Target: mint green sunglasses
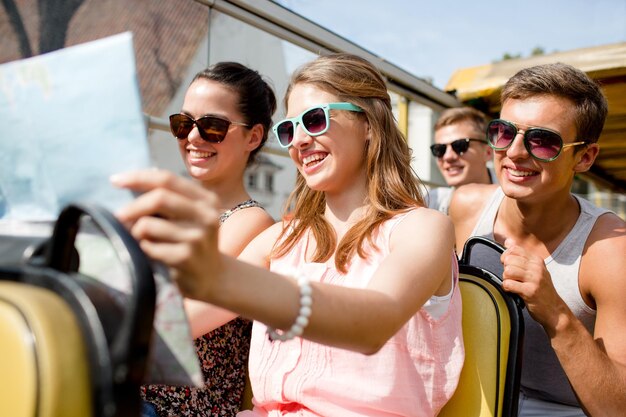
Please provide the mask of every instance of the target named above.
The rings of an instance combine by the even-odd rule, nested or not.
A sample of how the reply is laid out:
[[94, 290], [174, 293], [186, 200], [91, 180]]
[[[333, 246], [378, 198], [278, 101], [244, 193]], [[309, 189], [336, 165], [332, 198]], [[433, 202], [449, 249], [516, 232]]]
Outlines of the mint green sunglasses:
[[298, 116], [280, 121], [274, 125], [272, 129], [281, 147], [288, 148], [292, 143], [297, 125], [300, 124], [305, 132], [310, 136], [319, 136], [326, 132], [329, 128], [330, 122], [329, 110], [332, 109], [344, 110], [356, 112], [363, 112], [363, 109], [351, 103], [343, 102], [338, 103], [330, 103], [317, 105], [306, 110]]

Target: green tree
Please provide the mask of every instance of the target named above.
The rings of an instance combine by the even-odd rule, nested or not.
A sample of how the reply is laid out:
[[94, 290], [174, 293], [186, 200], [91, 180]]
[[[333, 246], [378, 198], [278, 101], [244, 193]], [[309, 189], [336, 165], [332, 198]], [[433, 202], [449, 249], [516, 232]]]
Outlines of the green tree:
[[[500, 59], [495, 60], [494, 62], [506, 61], [507, 60], [522, 58], [522, 54], [520, 53], [513, 54], [508, 52], [505, 52]], [[538, 56], [543, 55], [545, 54], [545, 50], [544, 48], [540, 46], [535, 46], [531, 51], [529, 56]]]
[[545, 50], [543, 47], [537, 46], [533, 48], [530, 55], [533, 56], [538, 56], [543, 55], [545, 54]]
[[513, 54], [506, 52], [505, 52], [500, 60], [497, 61], [503, 61], [507, 60], [516, 59], [521, 57], [521, 53]]

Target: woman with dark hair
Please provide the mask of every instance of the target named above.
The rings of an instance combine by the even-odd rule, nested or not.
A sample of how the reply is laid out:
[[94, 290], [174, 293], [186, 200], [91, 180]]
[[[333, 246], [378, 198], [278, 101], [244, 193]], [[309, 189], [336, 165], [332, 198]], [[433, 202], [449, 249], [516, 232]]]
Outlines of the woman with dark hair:
[[[219, 220], [220, 227], [219, 250], [232, 256], [238, 256], [245, 246], [260, 232], [275, 222], [248, 193], [244, 185], [244, 172], [267, 140], [276, 103], [275, 94], [258, 72], [234, 62], [221, 62], [201, 71], [195, 76], [186, 93], [181, 112], [170, 116], [170, 125], [189, 175], [216, 197], [215, 206], [220, 213]], [[251, 322], [243, 318], [237, 318], [216, 329], [207, 319], [216, 320], [224, 315], [223, 311], [205, 303], [187, 299], [185, 305], [206, 385], [201, 388], [152, 385], [143, 388], [144, 399], [151, 403], [159, 416], [234, 416], [241, 406], [249, 347]]]

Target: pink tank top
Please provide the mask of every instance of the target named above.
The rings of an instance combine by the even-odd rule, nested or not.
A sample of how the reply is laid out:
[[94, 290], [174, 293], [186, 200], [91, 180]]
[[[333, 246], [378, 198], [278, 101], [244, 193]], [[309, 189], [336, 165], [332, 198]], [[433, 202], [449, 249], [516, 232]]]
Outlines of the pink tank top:
[[[239, 417], [268, 416], [336, 416], [340, 417], [387, 416], [435, 416], [456, 389], [464, 358], [461, 322], [461, 302], [459, 290], [456, 257], [451, 255], [454, 263], [454, 289], [447, 311], [436, 320], [422, 308], [375, 354], [370, 356], [297, 338], [286, 342], [268, 341], [266, 326], [258, 322], [254, 322], [249, 362], [249, 371], [254, 397], [254, 410], [238, 413]], [[305, 262], [306, 239], [302, 239], [288, 255], [271, 261], [271, 271], [285, 273], [298, 269], [304, 272], [311, 280], [354, 288], [365, 288], [381, 261], [389, 254], [389, 238], [393, 229], [407, 214], [401, 214], [383, 223], [375, 237], [378, 252], [369, 246], [367, 259], [354, 257], [346, 275], [342, 274], [334, 268], [334, 264]]]

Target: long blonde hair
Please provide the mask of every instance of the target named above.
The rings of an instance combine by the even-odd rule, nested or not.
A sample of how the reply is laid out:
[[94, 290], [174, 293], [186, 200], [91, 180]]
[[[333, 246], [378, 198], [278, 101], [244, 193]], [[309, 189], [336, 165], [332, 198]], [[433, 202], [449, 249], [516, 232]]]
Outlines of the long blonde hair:
[[[350, 259], [357, 253], [362, 259], [367, 256], [364, 249], [365, 238], [373, 245], [373, 232], [382, 222], [410, 208], [424, 206], [419, 180], [410, 165], [411, 153], [405, 138], [398, 128], [392, 112], [391, 102], [382, 74], [368, 61], [352, 54], [333, 54], [320, 57], [298, 69], [293, 75], [285, 95], [285, 109], [293, 87], [298, 84], [309, 84], [336, 96], [341, 101], [353, 103], [364, 110], [358, 117], [366, 117], [370, 127], [371, 136], [366, 146], [367, 194], [368, 208], [363, 218], [350, 228], [337, 246], [335, 257], [335, 267], [345, 274]], [[285, 226], [271, 257], [279, 257], [288, 253], [305, 234], [309, 228], [318, 244], [312, 261], [325, 262], [332, 256], [336, 246], [336, 236], [331, 226], [324, 218], [325, 193], [309, 189], [302, 175], [298, 171], [295, 188], [286, 203]]]

